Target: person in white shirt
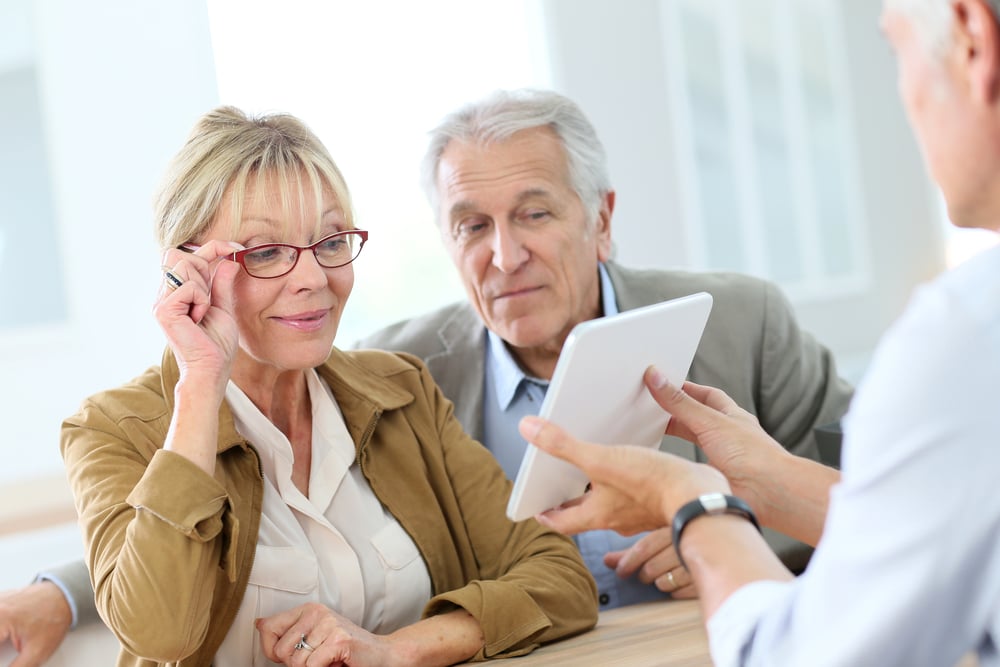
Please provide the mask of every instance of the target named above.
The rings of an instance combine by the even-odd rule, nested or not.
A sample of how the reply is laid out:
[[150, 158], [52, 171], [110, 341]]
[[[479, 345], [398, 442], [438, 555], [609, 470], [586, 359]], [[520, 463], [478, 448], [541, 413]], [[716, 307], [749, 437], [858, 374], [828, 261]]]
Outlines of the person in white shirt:
[[[691, 383], [672, 388], [655, 368], [647, 371], [646, 385], [672, 418], [667, 431], [700, 445], [711, 466], [633, 447], [605, 447], [579, 442], [537, 417], [523, 420], [520, 431], [535, 445], [584, 469], [592, 483], [586, 495], [539, 516], [541, 523], [568, 533], [606, 526], [626, 533], [673, 524], [674, 544], [698, 588], [715, 665], [802, 665], [948, 667], [974, 651], [981, 667], [1000, 665], [1000, 495], [995, 491], [1000, 464], [1000, 410], [996, 389], [1000, 371], [1000, 246], [969, 260], [917, 291], [907, 309], [882, 340], [845, 420], [841, 473], [787, 453], [762, 431], [754, 419], [719, 390]], [[900, 92], [934, 180], [940, 185], [955, 225], [1000, 231], [1000, 2], [996, 0], [886, 0], [881, 25], [898, 58]], [[756, 521], [818, 546], [806, 571], [796, 579], [772, 555], [755, 528]]]

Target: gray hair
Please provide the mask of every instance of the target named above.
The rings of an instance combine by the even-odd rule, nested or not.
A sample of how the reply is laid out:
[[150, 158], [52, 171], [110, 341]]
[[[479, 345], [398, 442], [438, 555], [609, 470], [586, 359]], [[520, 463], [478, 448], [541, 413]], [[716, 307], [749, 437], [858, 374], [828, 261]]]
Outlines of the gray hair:
[[611, 191], [605, 151], [594, 128], [577, 104], [566, 97], [551, 91], [529, 89], [497, 90], [479, 101], [468, 104], [445, 116], [439, 124], [429, 132], [430, 141], [421, 165], [421, 185], [438, 221], [440, 217], [437, 177], [441, 157], [450, 141], [455, 140], [487, 144], [505, 141], [519, 131], [542, 127], [549, 127], [558, 138], [566, 154], [570, 183], [587, 211], [591, 223], [596, 221], [604, 195]]
[[[952, 21], [950, 0], [888, 0], [888, 7], [908, 17], [912, 23], [919, 37], [927, 48], [937, 55], [941, 55], [949, 43]], [[1000, 19], [1000, 0], [984, 0], [994, 16], [994, 20]]]

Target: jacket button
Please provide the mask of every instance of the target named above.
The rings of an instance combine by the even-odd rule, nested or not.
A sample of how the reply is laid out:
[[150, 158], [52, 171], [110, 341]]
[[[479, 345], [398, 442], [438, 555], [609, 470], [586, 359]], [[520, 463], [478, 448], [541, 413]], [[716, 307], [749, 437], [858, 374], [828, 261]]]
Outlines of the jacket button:
[[610, 599], [609, 595], [605, 593], [601, 593], [599, 597], [599, 601], [600, 605], [606, 605], [609, 603]]

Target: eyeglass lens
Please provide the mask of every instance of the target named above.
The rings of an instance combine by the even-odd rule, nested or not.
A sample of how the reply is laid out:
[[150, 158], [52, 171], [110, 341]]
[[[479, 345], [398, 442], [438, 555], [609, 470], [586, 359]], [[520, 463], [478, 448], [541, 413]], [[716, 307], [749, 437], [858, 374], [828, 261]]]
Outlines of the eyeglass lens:
[[360, 233], [354, 231], [338, 233], [322, 239], [312, 246], [299, 249], [294, 246], [279, 244], [264, 245], [238, 253], [247, 272], [257, 278], [269, 278], [278, 277], [291, 271], [298, 259], [301, 251], [311, 249], [320, 265], [327, 268], [334, 268], [348, 264], [357, 257], [363, 244]]

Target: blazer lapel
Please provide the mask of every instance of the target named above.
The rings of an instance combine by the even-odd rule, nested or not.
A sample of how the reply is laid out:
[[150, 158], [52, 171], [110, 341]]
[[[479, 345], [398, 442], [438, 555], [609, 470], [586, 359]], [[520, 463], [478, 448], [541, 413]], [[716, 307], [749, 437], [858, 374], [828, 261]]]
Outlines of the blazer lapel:
[[482, 411], [485, 355], [486, 329], [470, 306], [457, 309], [437, 331], [443, 347], [442, 352], [426, 357], [425, 362], [444, 394], [452, 399], [455, 405], [455, 415], [468, 433], [479, 442], [483, 439], [483, 415]]

